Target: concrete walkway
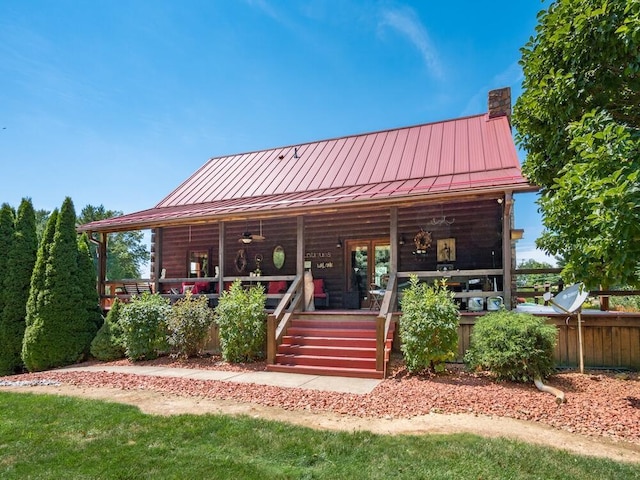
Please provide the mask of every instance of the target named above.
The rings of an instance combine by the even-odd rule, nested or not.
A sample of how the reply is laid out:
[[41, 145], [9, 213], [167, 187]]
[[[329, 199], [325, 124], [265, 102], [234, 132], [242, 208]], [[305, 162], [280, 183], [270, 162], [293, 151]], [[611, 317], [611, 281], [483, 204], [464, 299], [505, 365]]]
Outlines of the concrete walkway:
[[239, 383], [249, 383], [289, 388], [297, 388], [344, 393], [363, 394], [370, 393], [382, 380], [331, 376], [326, 376], [262, 371], [256, 372], [236, 372], [213, 370], [204, 370], [184, 368], [175, 368], [151, 366], [88, 366], [86, 367], [73, 367], [61, 369], [65, 371], [92, 372], [104, 372], [166, 377], [171, 377], [201, 380], [210, 380]]

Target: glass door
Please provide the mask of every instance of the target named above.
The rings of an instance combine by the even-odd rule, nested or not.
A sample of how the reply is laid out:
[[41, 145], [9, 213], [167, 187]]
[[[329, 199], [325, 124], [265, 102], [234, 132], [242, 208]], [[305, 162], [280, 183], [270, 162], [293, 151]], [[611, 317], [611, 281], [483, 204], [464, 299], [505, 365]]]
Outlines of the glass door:
[[375, 240], [352, 240], [347, 242], [347, 248], [349, 255], [347, 266], [348, 270], [347, 275], [349, 292], [358, 292], [361, 307], [365, 308], [369, 308], [371, 299], [370, 290], [375, 289], [385, 289], [388, 278], [390, 254], [390, 245], [388, 239], [377, 239]]

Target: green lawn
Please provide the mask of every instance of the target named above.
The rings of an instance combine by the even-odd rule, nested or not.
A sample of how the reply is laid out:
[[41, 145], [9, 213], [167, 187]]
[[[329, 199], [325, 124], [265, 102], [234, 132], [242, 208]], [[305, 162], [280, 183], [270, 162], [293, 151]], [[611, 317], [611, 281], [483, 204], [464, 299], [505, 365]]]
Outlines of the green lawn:
[[320, 431], [243, 417], [185, 415], [166, 417], [145, 415], [134, 407], [112, 403], [46, 395], [0, 392], [0, 478], [6, 479], [238, 479], [271, 479], [351, 478], [466, 479], [640, 479], [640, 466], [575, 456], [555, 450], [499, 439], [492, 440], [471, 435], [385, 436], [362, 432], [355, 433]]

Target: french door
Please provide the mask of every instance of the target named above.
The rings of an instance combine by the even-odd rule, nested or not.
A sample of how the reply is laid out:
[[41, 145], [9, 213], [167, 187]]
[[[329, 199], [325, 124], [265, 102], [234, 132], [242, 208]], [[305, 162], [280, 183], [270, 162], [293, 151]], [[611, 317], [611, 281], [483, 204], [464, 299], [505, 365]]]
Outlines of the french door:
[[390, 243], [388, 238], [384, 239], [366, 240], [351, 240], [347, 241], [347, 245], [348, 258], [346, 264], [348, 270], [346, 277], [348, 281], [348, 291], [353, 292], [357, 291], [359, 295], [361, 307], [369, 308], [370, 296], [369, 291], [373, 288], [386, 288], [386, 283], [388, 279], [390, 260]]

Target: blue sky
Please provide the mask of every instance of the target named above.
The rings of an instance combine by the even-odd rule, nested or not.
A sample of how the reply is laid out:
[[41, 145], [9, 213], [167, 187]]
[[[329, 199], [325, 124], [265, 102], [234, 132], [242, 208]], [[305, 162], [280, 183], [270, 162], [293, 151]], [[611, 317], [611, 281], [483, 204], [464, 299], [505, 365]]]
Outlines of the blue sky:
[[[485, 112], [488, 90], [510, 85], [514, 99], [521, 93], [520, 49], [534, 32], [538, 10], [548, 7], [549, 1], [431, 1], [279, 0], [121, 0], [2, 0], [0, 8], [0, 201], [17, 207], [23, 197], [31, 197], [35, 208], [52, 210], [70, 195], [78, 212], [88, 204], [128, 213], [152, 207], [211, 157], [428, 122]], [[542, 230], [533, 195], [516, 195], [516, 227], [525, 229], [525, 237], [518, 242], [518, 262], [527, 258], [544, 259], [533, 243]]]

